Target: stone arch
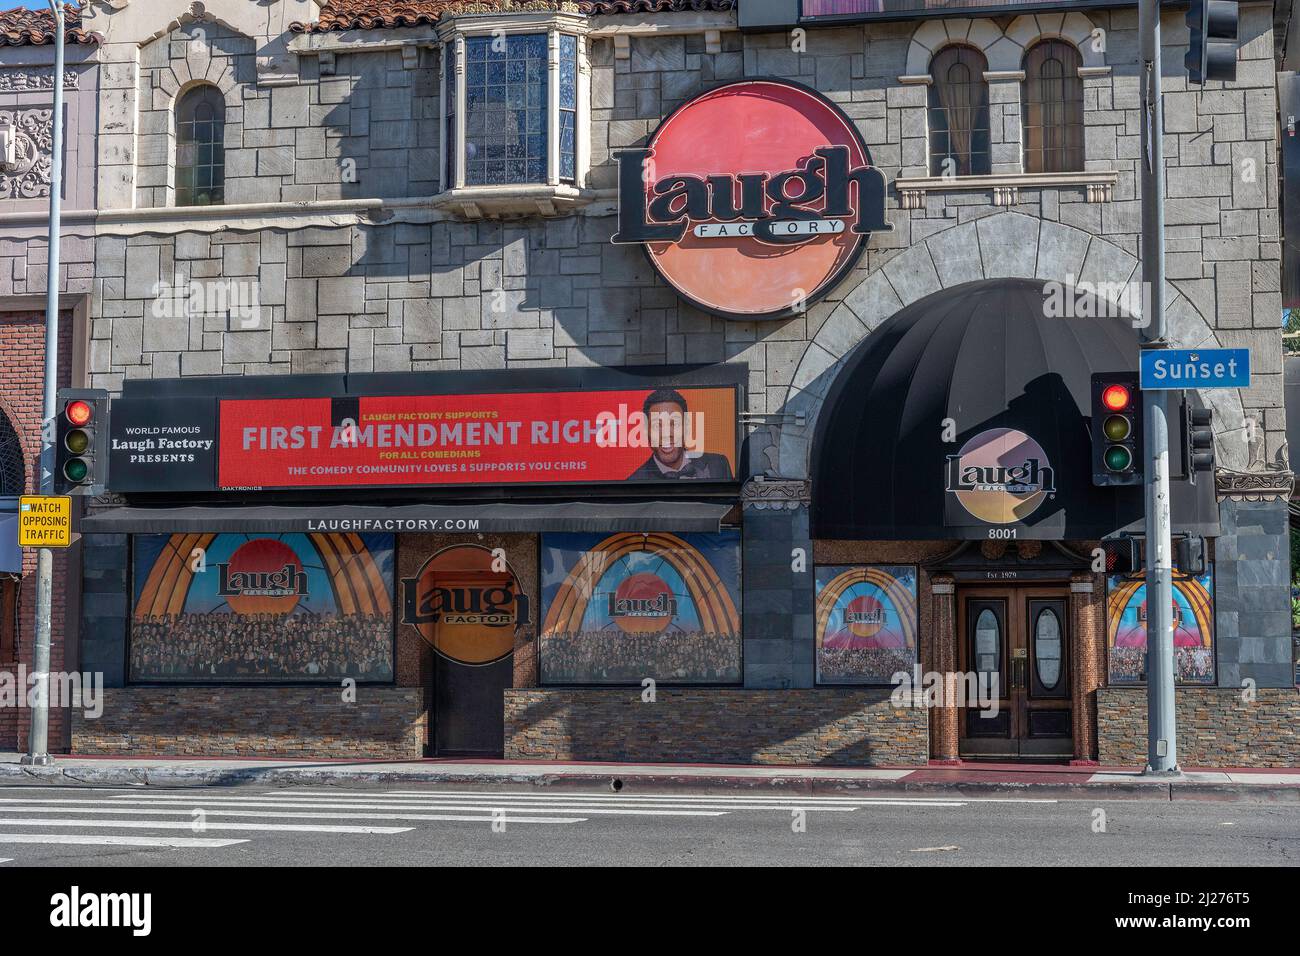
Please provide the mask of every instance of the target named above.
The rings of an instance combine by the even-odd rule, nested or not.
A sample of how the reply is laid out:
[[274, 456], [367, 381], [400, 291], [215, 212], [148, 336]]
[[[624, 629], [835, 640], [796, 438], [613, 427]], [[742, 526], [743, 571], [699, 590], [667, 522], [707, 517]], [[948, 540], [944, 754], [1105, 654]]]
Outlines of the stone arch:
[[920, 24], [914, 32], [908, 49], [906, 73], [910, 76], [925, 76], [929, 73], [931, 57], [943, 47], [954, 44], [965, 44], [980, 50], [991, 63], [993, 58], [989, 52], [1002, 37], [1002, 33], [990, 19], [929, 19]]
[[[1098, 295], [1133, 313], [1133, 303], [1120, 301], [1126, 284], [1140, 279], [1138, 259], [1122, 248], [1073, 226], [1007, 211], [943, 230], [895, 255], [851, 289], [811, 339], [798, 361], [781, 410], [791, 418], [802, 413], [804, 425], [784, 424], [776, 457], [781, 477], [808, 478], [812, 441], [825, 397], [851, 351], [893, 313], [933, 293], [971, 281], [1005, 278], [1027, 278], [1095, 289]], [[1220, 430], [1216, 435], [1216, 455], [1219, 466], [1242, 471], [1247, 468], [1247, 447], [1230, 423], [1243, 421], [1244, 411], [1239, 389], [1202, 390], [1201, 399], [1214, 410]], [[1207, 347], [1219, 344], [1214, 329], [1190, 299], [1173, 283], [1167, 283], [1165, 315], [1169, 340], [1176, 347]]]
[[28, 461], [33, 460], [33, 451], [18, 425], [18, 419], [4, 400], [0, 398], [0, 496], [18, 496], [26, 493], [29, 487]]
[[989, 57], [991, 71], [1019, 71], [1023, 69], [1024, 54], [1034, 44], [1045, 39], [1060, 39], [1070, 43], [1079, 51], [1084, 68], [1106, 66], [1104, 53], [1093, 49], [1092, 36], [1095, 25], [1082, 13], [1073, 11], [1068, 13], [1043, 13], [1022, 15], [1013, 20]]

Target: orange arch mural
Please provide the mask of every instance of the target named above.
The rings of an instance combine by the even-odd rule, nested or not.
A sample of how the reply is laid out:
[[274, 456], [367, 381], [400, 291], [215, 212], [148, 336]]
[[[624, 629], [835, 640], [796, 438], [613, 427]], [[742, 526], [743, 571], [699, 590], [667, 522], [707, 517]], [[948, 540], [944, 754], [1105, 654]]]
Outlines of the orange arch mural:
[[607, 536], [571, 534], [546, 535], [543, 539], [543, 605], [540, 657], [543, 683], [638, 683], [646, 678], [677, 683], [738, 683], [740, 679], [741, 623], [739, 608], [739, 534], [731, 532], [716, 534], [621, 533]]

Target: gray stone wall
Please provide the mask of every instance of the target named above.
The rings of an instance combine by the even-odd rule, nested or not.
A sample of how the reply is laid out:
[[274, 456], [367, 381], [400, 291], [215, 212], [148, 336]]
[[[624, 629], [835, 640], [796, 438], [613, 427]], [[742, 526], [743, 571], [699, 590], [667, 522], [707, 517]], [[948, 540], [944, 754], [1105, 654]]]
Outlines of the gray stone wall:
[[[1139, 135], [1134, 11], [1099, 11], [1088, 15], [1107, 34], [1109, 71], [1085, 76], [1087, 168], [1117, 174], [1110, 201], [1090, 202], [1083, 186], [1021, 188], [1012, 207], [996, 206], [988, 188], [928, 191], [920, 209], [890, 208], [894, 232], [873, 236], [857, 270], [805, 315], [774, 323], [725, 322], [684, 305], [653, 273], [639, 249], [613, 245], [612, 149], [638, 145], [669, 110], [710, 85], [746, 75], [784, 76], [818, 88], [852, 116], [887, 177], [925, 172], [925, 86], [901, 84], [915, 22], [811, 30], [805, 52], [792, 52], [784, 36], [722, 33], [720, 51], [708, 53], [703, 35], [632, 38], [628, 58], [618, 58], [611, 39], [591, 38], [590, 166], [584, 185], [593, 201], [577, 215], [459, 223], [429, 209], [400, 204], [376, 213], [330, 214], [304, 223], [261, 216], [99, 230], [92, 383], [115, 389], [125, 377], [335, 370], [397, 370], [742, 360], [751, 365], [749, 410], [772, 413], [800, 399], [796, 370], [840, 331], [829, 320], [841, 302], [857, 300], [872, 315], [925, 277], [896, 272], [880, 289], [864, 285], [901, 252], [961, 225], [1009, 211], [1062, 226], [1050, 249], [1092, 245], [1094, 281], [1127, 281], [1139, 229], [1136, 177]], [[298, 84], [259, 85], [249, 41], [207, 22], [185, 24], [143, 47], [138, 80], [141, 102], [134, 196], [138, 206], [157, 206], [169, 200], [167, 108], [174, 93], [200, 76], [222, 88], [227, 100], [228, 203], [426, 197], [437, 190], [439, 73], [435, 49], [404, 58], [399, 51], [339, 52], [326, 76], [315, 56], [298, 56]], [[1172, 290], [1221, 345], [1255, 348], [1256, 384], [1239, 395], [1244, 414], [1259, 420], [1261, 439], [1241, 468], [1275, 458], [1282, 444], [1278, 207], [1271, 27], [1264, 4], [1244, 7], [1241, 80], [1230, 88], [1189, 92], [1178, 69], [1166, 76], [1169, 271]], [[151, 322], [156, 283], [179, 279], [255, 279], [263, 316], [256, 327], [204, 320]], [[996, 81], [1002, 143], [1013, 143], [1021, 84]], [[1181, 18], [1169, 17], [1168, 43], [1182, 42]], [[1064, 282], [1052, 259], [1038, 273]], [[797, 474], [797, 464], [781, 460], [773, 470]], [[356, 182], [344, 179], [345, 163], [355, 163]], [[998, 168], [1014, 166], [1005, 150]]]
[[1245, 681], [1253, 681], [1256, 687], [1294, 689], [1295, 676], [1291, 635], [1290, 592], [1290, 534], [1287, 504], [1284, 500], [1262, 501], [1226, 500], [1220, 503], [1221, 536], [1216, 539], [1214, 570], [1216, 636], [1219, 686], [1240, 689]]

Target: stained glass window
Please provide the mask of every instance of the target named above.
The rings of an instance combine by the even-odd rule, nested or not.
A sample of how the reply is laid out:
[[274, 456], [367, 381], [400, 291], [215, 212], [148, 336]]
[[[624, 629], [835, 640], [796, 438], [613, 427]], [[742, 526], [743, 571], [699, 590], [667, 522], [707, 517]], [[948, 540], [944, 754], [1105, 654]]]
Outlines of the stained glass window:
[[[578, 39], [573, 35], [559, 34], [558, 116], [551, 116], [549, 47], [550, 37], [547, 33], [524, 34], [465, 37], [463, 51], [463, 90], [457, 90], [453, 47], [448, 46], [445, 83], [447, 88], [445, 177], [449, 187], [454, 184], [458, 148], [464, 152], [464, 186], [547, 183], [553, 174], [566, 183], [577, 179], [577, 107]], [[552, 129], [558, 131], [559, 170], [550, 169], [550, 137]], [[456, 125], [458, 111], [463, 115], [463, 139], [458, 141]]]
[[576, 177], [577, 42], [576, 37], [569, 35], [560, 35], [560, 92], [559, 115], [560, 155], [560, 179], [571, 183]]
[[547, 38], [544, 33], [503, 37], [470, 37], [465, 40], [465, 185], [491, 185], [547, 181]]

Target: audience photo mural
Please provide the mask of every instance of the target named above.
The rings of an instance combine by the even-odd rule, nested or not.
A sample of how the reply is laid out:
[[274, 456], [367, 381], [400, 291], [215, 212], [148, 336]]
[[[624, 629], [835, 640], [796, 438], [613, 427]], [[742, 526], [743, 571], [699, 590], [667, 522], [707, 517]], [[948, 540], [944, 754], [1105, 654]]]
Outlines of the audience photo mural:
[[[1213, 641], [1213, 570], [1207, 567], [1206, 573], [1198, 577], [1180, 574], [1175, 568], [1173, 587], [1173, 611], [1175, 670], [1177, 682], [1192, 684], [1213, 684], [1216, 680]], [[1108, 576], [1107, 617], [1107, 638], [1109, 682], [1113, 684], [1138, 684], [1146, 680], [1146, 631], [1147, 609], [1144, 575], [1140, 572], [1134, 575], [1118, 574]]]
[[917, 578], [913, 566], [825, 566], [816, 568], [816, 656], [817, 682], [827, 684], [889, 684], [897, 671], [911, 675], [917, 659]]
[[286, 682], [336, 681], [348, 677], [361, 681], [387, 682], [393, 679], [393, 618], [394, 536], [381, 534], [183, 534], [133, 536], [133, 603], [130, 646], [130, 679], [139, 682], [237, 681]]
[[741, 680], [740, 539], [738, 531], [713, 534], [622, 533], [608, 536], [584, 534], [549, 534], [542, 537], [541, 572], [544, 623], [540, 637], [540, 664], [543, 684], [638, 684], [646, 678], [669, 684], [735, 684]]

